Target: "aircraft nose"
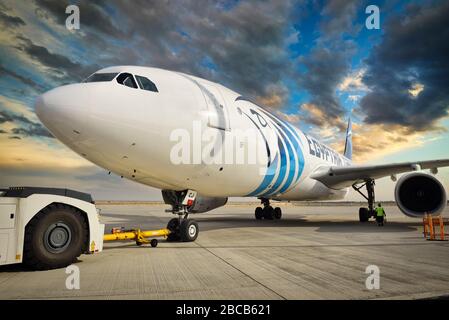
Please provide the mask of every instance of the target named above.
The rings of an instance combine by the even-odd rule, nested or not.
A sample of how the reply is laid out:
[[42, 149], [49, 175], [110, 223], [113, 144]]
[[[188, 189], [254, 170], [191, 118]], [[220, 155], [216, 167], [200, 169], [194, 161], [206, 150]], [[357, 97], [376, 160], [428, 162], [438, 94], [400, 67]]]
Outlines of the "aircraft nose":
[[76, 84], [59, 87], [49, 91], [39, 96], [35, 102], [35, 110], [36, 114], [40, 120], [52, 134], [61, 140], [71, 139], [74, 133], [80, 132], [87, 124], [90, 110], [88, 98], [89, 94], [84, 88]]

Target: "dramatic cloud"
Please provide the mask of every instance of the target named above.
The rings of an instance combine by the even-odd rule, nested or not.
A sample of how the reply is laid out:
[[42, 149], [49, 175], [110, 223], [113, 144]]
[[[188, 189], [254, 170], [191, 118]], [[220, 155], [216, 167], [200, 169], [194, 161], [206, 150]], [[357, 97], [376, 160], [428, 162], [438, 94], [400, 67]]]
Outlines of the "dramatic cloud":
[[22, 115], [10, 114], [4, 111], [0, 110], [0, 124], [7, 122], [13, 122], [17, 123], [18, 122], [22, 124], [22, 127], [16, 127], [11, 130], [12, 133], [18, 135], [31, 136], [44, 137], [53, 138], [49, 131], [43, 127], [40, 123], [38, 123], [31, 121], [27, 118]]
[[[182, 71], [224, 83], [241, 92], [254, 98], [272, 96], [272, 85], [280, 86], [281, 77], [288, 73], [290, 69], [285, 49], [289, 42], [285, 35], [289, 27], [288, 15], [291, 5], [289, 1], [273, 2], [264, 1], [238, 2], [233, 5], [211, 2], [203, 2], [189, 0], [180, 2], [160, 1], [133, 1], [132, 6], [126, 1], [104, 1], [84, 3], [80, 5], [81, 21], [81, 29], [86, 35], [86, 39], [98, 36], [94, 33], [101, 33], [108, 37], [112, 37], [119, 41], [128, 40], [133, 46], [109, 48], [115, 55], [97, 63], [101, 64], [143, 64]], [[65, 8], [69, 1], [40, 1], [35, 1], [60, 23], [65, 23]], [[70, 72], [78, 68], [69, 62], [57, 56], [57, 63]], [[38, 56], [43, 60], [49, 54], [40, 48]], [[115, 7], [114, 13], [107, 15], [106, 8]], [[49, 64], [46, 58], [42, 63]]]
[[44, 66], [50, 68], [52, 72], [51, 75], [63, 81], [68, 81], [72, 82], [81, 80], [94, 71], [93, 67], [87, 67], [78, 63], [73, 62], [65, 56], [55, 53], [51, 53], [47, 48], [35, 44], [30, 40], [22, 36], [17, 38], [21, 41], [17, 48], [17, 49], [24, 52]]
[[2, 25], [4, 27], [14, 28], [25, 25], [25, 23], [21, 18], [13, 16], [11, 16], [6, 13], [2, 11], [0, 11], [0, 25]]
[[17, 80], [30, 87], [39, 92], [42, 92], [45, 88], [31, 79], [17, 73], [4, 67], [0, 64], [0, 76], [8, 76], [13, 78]]
[[364, 83], [369, 87], [370, 91], [361, 101], [360, 105], [366, 122], [372, 124], [396, 124], [408, 128], [410, 132], [428, 130], [438, 126], [438, 121], [448, 115], [449, 99], [449, 26], [448, 22], [449, 12], [449, 2], [441, 1], [433, 4], [415, 5], [410, 5], [401, 16], [390, 19], [385, 25], [385, 34], [382, 42], [374, 48], [367, 60], [367, 71], [363, 78]]
[[[336, 89], [349, 68], [346, 55], [341, 52], [335, 52], [325, 47], [321, 47], [313, 50], [310, 55], [302, 60], [308, 71], [306, 75], [302, 78], [301, 83], [302, 87], [306, 89], [312, 96], [311, 101], [315, 108], [319, 109], [321, 118], [317, 119], [309, 118], [314, 125], [321, 125], [340, 117], [344, 114], [344, 110], [336, 94]], [[306, 106], [304, 104], [303, 110]]]
[[321, 13], [323, 20], [321, 24], [321, 29], [326, 39], [333, 38], [340, 38], [344, 33], [354, 35], [360, 30], [361, 26], [354, 24], [355, 17], [357, 8], [362, 7], [360, 1], [352, 0], [332, 0], [327, 2]]
[[[108, 13], [104, 9], [107, 5], [109, 1], [82, 1], [75, 4], [79, 7], [82, 19], [83, 28], [87, 27], [105, 34], [113, 35], [116, 37], [122, 37], [125, 35], [120, 27], [124, 25], [118, 21], [114, 21]], [[35, 0], [36, 4], [41, 8], [49, 12], [55, 19], [60, 24], [64, 25], [68, 16], [65, 12], [68, 5], [74, 4], [73, 1], [65, 0]], [[147, 6], [152, 7], [152, 4], [147, 2]], [[131, 7], [136, 8], [133, 4]], [[136, 12], [140, 12], [138, 9]]]
[[[343, 39], [346, 34], [355, 35], [359, 30], [353, 23], [356, 13], [357, 6], [361, 4], [356, 1], [345, 1], [335, 0], [328, 2], [321, 12], [322, 20], [320, 24], [322, 35], [317, 41], [317, 45], [312, 49], [309, 55], [300, 58], [299, 62], [306, 68], [306, 72], [300, 77], [299, 82], [300, 87], [306, 89], [311, 96], [309, 104], [303, 104], [302, 110], [309, 112], [309, 115], [314, 115], [306, 108], [311, 105], [320, 112], [320, 117], [316, 119], [310, 116], [307, 118], [311, 124], [323, 127], [328, 126], [336, 122], [341, 122], [341, 118], [345, 116], [345, 111], [336, 93], [338, 86], [350, 70], [350, 64], [349, 57], [355, 53], [355, 44], [351, 41]], [[338, 126], [343, 131], [343, 126]]]

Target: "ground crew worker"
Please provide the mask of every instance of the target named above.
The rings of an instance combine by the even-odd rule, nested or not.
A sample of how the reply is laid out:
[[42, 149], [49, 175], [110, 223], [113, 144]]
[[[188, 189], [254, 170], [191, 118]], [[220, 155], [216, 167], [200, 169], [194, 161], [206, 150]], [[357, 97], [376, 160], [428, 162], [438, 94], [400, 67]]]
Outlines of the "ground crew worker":
[[385, 211], [381, 205], [381, 203], [378, 203], [378, 207], [375, 208], [376, 214], [376, 220], [378, 224], [378, 226], [384, 226], [384, 219], [386, 215]]

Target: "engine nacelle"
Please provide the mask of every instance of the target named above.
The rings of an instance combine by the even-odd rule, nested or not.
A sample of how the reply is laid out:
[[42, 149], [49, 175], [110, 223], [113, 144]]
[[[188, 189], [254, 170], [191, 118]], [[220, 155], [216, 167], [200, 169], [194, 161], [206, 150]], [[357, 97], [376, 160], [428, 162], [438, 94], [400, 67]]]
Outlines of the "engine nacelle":
[[431, 175], [420, 172], [415, 172], [402, 176], [397, 183], [395, 189], [395, 200], [400, 210], [406, 215], [410, 217], [421, 217], [425, 214], [436, 215], [440, 214], [446, 206], [446, 192], [441, 182]]

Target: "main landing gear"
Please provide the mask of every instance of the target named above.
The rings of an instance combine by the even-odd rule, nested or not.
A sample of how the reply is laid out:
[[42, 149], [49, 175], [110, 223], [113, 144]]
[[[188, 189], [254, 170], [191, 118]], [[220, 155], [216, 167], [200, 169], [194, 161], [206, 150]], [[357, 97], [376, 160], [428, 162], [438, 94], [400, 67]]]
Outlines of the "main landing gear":
[[273, 208], [270, 204], [270, 203], [269, 199], [263, 198], [259, 198], [263, 207], [257, 207], [255, 210], [255, 216], [257, 220], [266, 219], [268, 220], [281, 219], [282, 215], [282, 211], [280, 207], [277, 207]]
[[[364, 207], [359, 208], [359, 221], [362, 222], [367, 222], [371, 217], [375, 217], [374, 205], [375, 199], [375, 194], [374, 189], [375, 181], [371, 179], [364, 181], [366, 182], [359, 186], [355, 185], [357, 184], [352, 185], [353, 189], [355, 190], [365, 198], [368, 202], [368, 208]], [[361, 191], [359, 190], [363, 188], [364, 187], [366, 187], [367, 194], [366, 195]]]

